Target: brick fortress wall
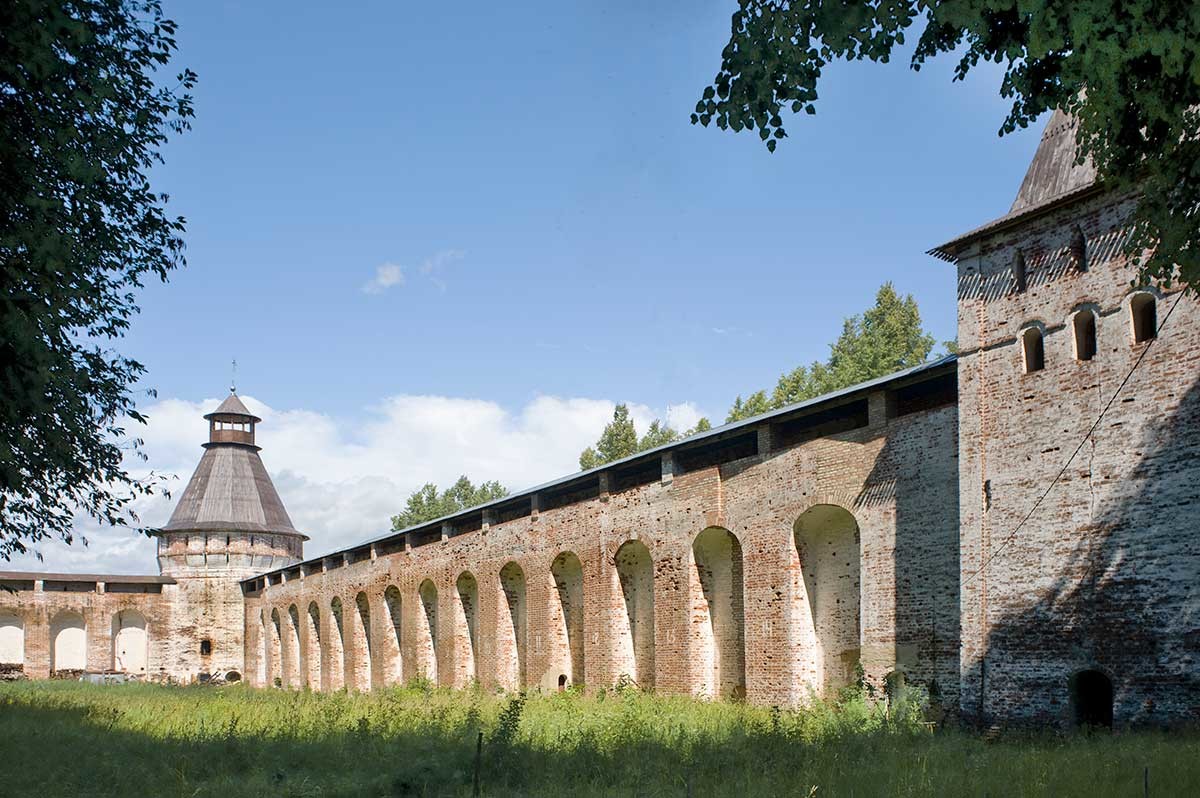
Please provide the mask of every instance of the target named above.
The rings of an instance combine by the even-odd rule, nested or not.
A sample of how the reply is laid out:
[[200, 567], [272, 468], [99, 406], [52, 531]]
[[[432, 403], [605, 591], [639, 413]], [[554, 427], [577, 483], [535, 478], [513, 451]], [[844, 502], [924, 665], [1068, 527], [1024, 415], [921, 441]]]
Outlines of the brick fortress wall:
[[876, 391], [844, 400], [838, 408], [743, 428], [730, 438], [691, 452], [683, 445], [647, 461], [589, 475], [563, 489], [526, 496], [450, 527], [420, 530], [246, 582], [246, 674], [257, 684], [366, 689], [422, 676], [440, 684], [556, 688], [562, 684], [611, 685], [624, 677], [661, 692], [727, 697], [743, 695], [755, 702], [790, 705], [851, 680], [858, 660], [875, 684], [897, 669], [956, 704], [958, 676], [957, 418], [952, 363], [909, 389]]

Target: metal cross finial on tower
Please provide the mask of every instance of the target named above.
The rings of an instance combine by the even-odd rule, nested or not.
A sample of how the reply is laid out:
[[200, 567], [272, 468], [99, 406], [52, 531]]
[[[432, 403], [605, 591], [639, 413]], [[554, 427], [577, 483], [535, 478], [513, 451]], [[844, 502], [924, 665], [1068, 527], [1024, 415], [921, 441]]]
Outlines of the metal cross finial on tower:
[[232, 359], [231, 380], [231, 385], [230, 389], [231, 393], [236, 393], [236, 372], [237, 366], [236, 359]]

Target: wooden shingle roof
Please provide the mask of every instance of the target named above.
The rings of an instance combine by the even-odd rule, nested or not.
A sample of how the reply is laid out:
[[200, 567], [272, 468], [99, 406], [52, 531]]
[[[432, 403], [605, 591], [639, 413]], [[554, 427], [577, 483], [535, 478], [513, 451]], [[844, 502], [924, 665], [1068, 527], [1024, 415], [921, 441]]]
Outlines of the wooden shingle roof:
[[262, 422], [260, 418], [251, 413], [240, 399], [235, 393], [231, 392], [229, 396], [211, 413], [205, 415], [204, 418], [209, 419], [224, 416], [232, 417], [237, 416], [245, 417], [249, 420], [256, 422]]
[[[295, 529], [251, 438], [241, 441], [211, 437], [196, 469], [185, 489], [169, 521], [161, 530], [167, 532], [200, 531], [243, 531], [293, 535], [308, 538]], [[205, 417], [222, 415], [251, 416], [237, 397], [231, 394], [217, 410]]]
[[1041, 140], [1009, 212], [1003, 216], [931, 249], [927, 253], [944, 260], [954, 261], [962, 249], [983, 236], [1025, 221], [1030, 217], [1095, 193], [1101, 190], [1093, 164], [1089, 160], [1081, 164], [1076, 163], [1076, 122], [1059, 110], [1055, 110], [1044, 130]]
[[1052, 203], [1061, 198], [1092, 186], [1096, 180], [1096, 171], [1090, 159], [1081, 164], [1076, 162], [1076, 121], [1060, 110], [1055, 110], [1044, 130], [1041, 140], [1010, 210], [1010, 214], [1028, 212]]

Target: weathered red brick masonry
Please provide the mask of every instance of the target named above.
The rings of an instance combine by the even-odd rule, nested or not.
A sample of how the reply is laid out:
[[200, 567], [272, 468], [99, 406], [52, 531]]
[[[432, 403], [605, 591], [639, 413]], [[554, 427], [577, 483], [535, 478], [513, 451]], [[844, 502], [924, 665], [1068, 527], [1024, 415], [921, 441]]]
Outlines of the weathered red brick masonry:
[[303, 535], [294, 529], [259, 458], [252, 416], [234, 395], [212, 414], [205, 455], [159, 540], [160, 578], [0, 573], [15, 593], [0, 593], [0, 661], [35, 678], [72, 670], [122, 670], [182, 680], [235, 673], [259, 685], [365, 690], [420, 677], [442, 685], [556, 689], [569, 685], [604, 686], [627, 680], [658, 691], [793, 705], [853, 679], [859, 665], [873, 683], [916, 682], [966, 717], [989, 723], [1171, 723], [1200, 720], [1200, 329], [1195, 298], [1131, 284], [1137, 273], [1119, 251], [1131, 198], [1104, 192], [1087, 166], [1074, 165], [1071, 123], [1055, 115], [1009, 214], [932, 251], [958, 265], [959, 355], [704, 434], [316, 559], [302, 560]]

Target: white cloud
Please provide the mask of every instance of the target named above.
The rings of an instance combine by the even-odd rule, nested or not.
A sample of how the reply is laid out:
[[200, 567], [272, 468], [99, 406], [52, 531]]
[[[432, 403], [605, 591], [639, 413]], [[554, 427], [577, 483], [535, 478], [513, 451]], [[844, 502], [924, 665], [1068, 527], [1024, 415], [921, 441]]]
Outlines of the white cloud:
[[674, 429], [680, 432], [685, 432], [695, 426], [703, 414], [693, 403], [682, 403], [668, 406], [666, 416], [668, 424]]
[[388, 262], [377, 267], [375, 277], [363, 284], [362, 291], [368, 294], [379, 294], [394, 286], [403, 285], [405, 280], [402, 266]]
[[[295, 526], [313, 539], [305, 546], [309, 556], [353, 544], [387, 531], [391, 515], [401, 510], [408, 495], [427, 481], [443, 486], [465, 473], [476, 482], [495, 479], [515, 491], [575, 472], [579, 451], [593, 443], [612, 416], [614, 403], [610, 400], [537, 396], [514, 413], [488, 400], [435, 396], [400, 395], [385, 398], [351, 418], [338, 418], [308, 409], [275, 409], [247, 395], [241, 398], [264, 421], [257, 429], [257, 442], [263, 447], [262, 456]], [[142, 435], [149, 462], [133, 464], [139, 474], [148, 468], [179, 477], [168, 485], [172, 496], [137, 500], [136, 509], [144, 523], [153, 526], [165, 523], [200, 457], [208, 426], [201, 416], [217, 407], [217, 398], [196, 402], [168, 398], [145, 409], [149, 422]], [[44, 563], [29, 556], [0, 565], [0, 569], [127, 573], [157, 573], [154, 542], [122, 529], [103, 528], [81, 520], [76, 529], [91, 545], [43, 544]], [[667, 407], [666, 418], [680, 429], [693, 425], [700, 412], [688, 403]], [[630, 404], [636, 427], [643, 433], [657, 413], [646, 405]]]
[[[460, 250], [451, 249], [440, 251], [425, 259], [418, 268], [417, 272], [440, 290], [445, 291], [447, 287], [444, 277], [445, 268], [450, 264], [463, 259], [466, 253]], [[405, 266], [389, 262], [377, 267], [374, 277], [362, 285], [362, 291], [367, 294], [378, 295], [395, 286], [402, 286], [406, 283]]]
[[466, 252], [451, 249], [439, 252], [424, 261], [421, 265], [420, 270], [421, 274], [427, 277], [440, 290], [445, 291], [447, 286], [442, 276], [445, 268], [448, 264], [464, 259]]

